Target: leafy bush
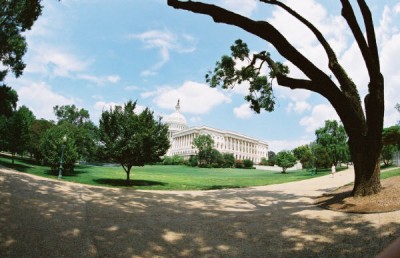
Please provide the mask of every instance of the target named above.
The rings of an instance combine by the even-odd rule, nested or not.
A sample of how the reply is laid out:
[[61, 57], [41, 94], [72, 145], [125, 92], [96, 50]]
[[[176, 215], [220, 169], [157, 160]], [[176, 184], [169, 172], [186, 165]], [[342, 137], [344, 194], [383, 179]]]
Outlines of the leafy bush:
[[194, 155], [190, 156], [190, 157], [187, 163], [188, 166], [194, 167], [198, 166], [198, 160], [197, 156]]
[[163, 165], [183, 165], [185, 162], [183, 157], [179, 155], [173, 155], [172, 157], [170, 156], [165, 156], [163, 160]]
[[243, 159], [243, 164], [244, 168], [252, 168], [254, 163], [253, 162], [253, 161], [249, 159], [245, 159], [244, 161]]
[[267, 166], [268, 164], [268, 160], [264, 157], [262, 157], [260, 162], [259, 165]]
[[227, 168], [231, 168], [235, 167], [235, 158], [233, 154], [231, 153], [225, 153], [221, 156], [223, 156], [224, 164], [223, 162], [223, 167]]
[[[40, 148], [44, 163], [48, 165], [54, 173], [59, 170], [61, 154], [63, 154], [63, 167], [64, 171], [73, 171], [75, 163], [78, 159], [78, 154], [74, 139], [72, 138], [72, 134], [69, 125], [64, 124], [62, 125], [54, 126], [46, 131], [40, 141]], [[66, 140], [64, 143], [63, 138], [66, 135]]]
[[235, 163], [235, 168], [244, 168], [244, 165], [242, 160], [236, 160]]

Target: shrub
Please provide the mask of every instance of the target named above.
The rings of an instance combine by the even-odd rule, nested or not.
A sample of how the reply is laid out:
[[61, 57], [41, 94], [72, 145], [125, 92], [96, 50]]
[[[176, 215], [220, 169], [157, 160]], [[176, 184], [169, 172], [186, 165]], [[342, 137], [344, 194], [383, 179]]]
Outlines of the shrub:
[[242, 160], [236, 160], [235, 163], [235, 168], [244, 168], [244, 164], [243, 164]]
[[245, 159], [244, 161], [243, 159], [243, 164], [244, 168], [252, 168], [253, 166], [253, 161], [249, 159]]
[[268, 160], [264, 157], [262, 157], [260, 162], [259, 165], [262, 165], [267, 166], [268, 164]]
[[231, 168], [235, 167], [235, 158], [233, 154], [231, 153], [225, 153], [221, 156], [223, 156], [223, 162], [224, 160], [223, 167], [227, 168]]
[[163, 165], [183, 165], [185, 162], [183, 157], [179, 155], [173, 155], [172, 157], [170, 156], [165, 156], [163, 160]]
[[198, 160], [197, 156], [193, 155], [191, 156], [190, 157], [188, 161], [187, 164], [189, 166], [195, 167], [198, 166]]

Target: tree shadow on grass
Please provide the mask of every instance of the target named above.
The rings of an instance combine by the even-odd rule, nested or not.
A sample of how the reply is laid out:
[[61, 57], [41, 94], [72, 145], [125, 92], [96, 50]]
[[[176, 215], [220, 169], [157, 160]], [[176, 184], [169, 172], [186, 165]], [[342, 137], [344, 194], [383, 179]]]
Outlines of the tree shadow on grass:
[[99, 179], [94, 179], [93, 181], [99, 184], [101, 184], [115, 187], [128, 186], [163, 186], [167, 185], [167, 183], [155, 181], [143, 180], [130, 180], [129, 183], [125, 180], [123, 179], [115, 179], [101, 178]]
[[31, 167], [27, 165], [19, 164], [12, 164], [8, 162], [0, 161], [0, 165], [19, 171], [23, 172], [27, 172]]
[[215, 190], [226, 189], [239, 188], [243, 188], [243, 186], [235, 185], [213, 185], [211, 186], [202, 188], [201, 190]]

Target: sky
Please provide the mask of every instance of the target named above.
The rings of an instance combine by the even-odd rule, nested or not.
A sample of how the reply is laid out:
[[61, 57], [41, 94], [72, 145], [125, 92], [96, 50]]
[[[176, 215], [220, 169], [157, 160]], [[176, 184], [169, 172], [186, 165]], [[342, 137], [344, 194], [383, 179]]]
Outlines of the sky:
[[[304, 78], [303, 74], [295, 67], [282, 58], [270, 44], [238, 28], [213, 22], [210, 17], [168, 7], [166, 0], [43, 0], [43, 12], [30, 31], [25, 33], [28, 45], [24, 61], [27, 65], [23, 75], [18, 78], [8, 75], [5, 82], [14, 88], [19, 96], [19, 106], [24, 105], [31, 109], [37, 118], [56, 120], [52, 110], [55, 105], [74, 105], [89, 111], [92, 121], [97, 125], [102, 111], [116, 105], [122, 105], [130, 100], [137, 101], [139, 108], [148, 107], [157, 115], [165, 117], [173, 112], [178, 99], [189, 126], [208, 126], [219, 129], [233, 131], [268, 142], [271, 151], [289, 150], [301, 145], [309, 143], [315, 139], [315, 130], [323, 126], [325, 120], [339, 119], [335, 111], [323, 97], [305, 90], [292, 90], [273, 84], [276, 101], [275, 111], [257, 114], [249, 109], [249, 105], [244, 99], [247, 90], [246, 85], [238, 85], [232, 89], [211, 88], [206, 84], [204, 76], [223, 55], [230, 53], [229, 47], [239, 38], [246, 42], [252, 52], [268, 51], [274, 59], [288, 65], [293, 77]], [[340, 15], [339, 1], [285, 0], [287, 4], [311, 21], [319, 28], [337, 53], [338, 58], [358, 87], [362, 99], [365, 95], [368, 82], [367, 72], [362, 58], [345, 21]], [[400, 1], [389, 0], [377, 1], [369, 0], [369, 4], [372, 11], [377, 35], [382, 69], [385, 79], [385, 127], [395, 125], [400, 119], [400, 113], [395, 110], [394, 105], [400, 102]], [[263, 4], [256, 0], [215, 0], [210, 2], [257, 20], [266, 20], [275, 25], [291, 43], [319, 67], [328, 73], [326, 56], [317, 41], [304, 26], [279, 9]]]

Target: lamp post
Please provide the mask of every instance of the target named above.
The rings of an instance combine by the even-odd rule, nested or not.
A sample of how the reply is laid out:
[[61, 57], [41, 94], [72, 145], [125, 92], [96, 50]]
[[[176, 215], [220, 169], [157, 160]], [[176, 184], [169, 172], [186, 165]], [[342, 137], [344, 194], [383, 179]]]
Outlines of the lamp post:
[[62, 139], [63, 145], [62, 143], [61, 151], [62, 149], [61, 156], [59, 169], [59, 173], [58, 178], [60, 179], [62, 178], [62, 174], [63, 166], [62, 167], [63, 159], [63, 155], [65, 147], [65, 144], [67, 140], [67, 136], [65, 134]]

